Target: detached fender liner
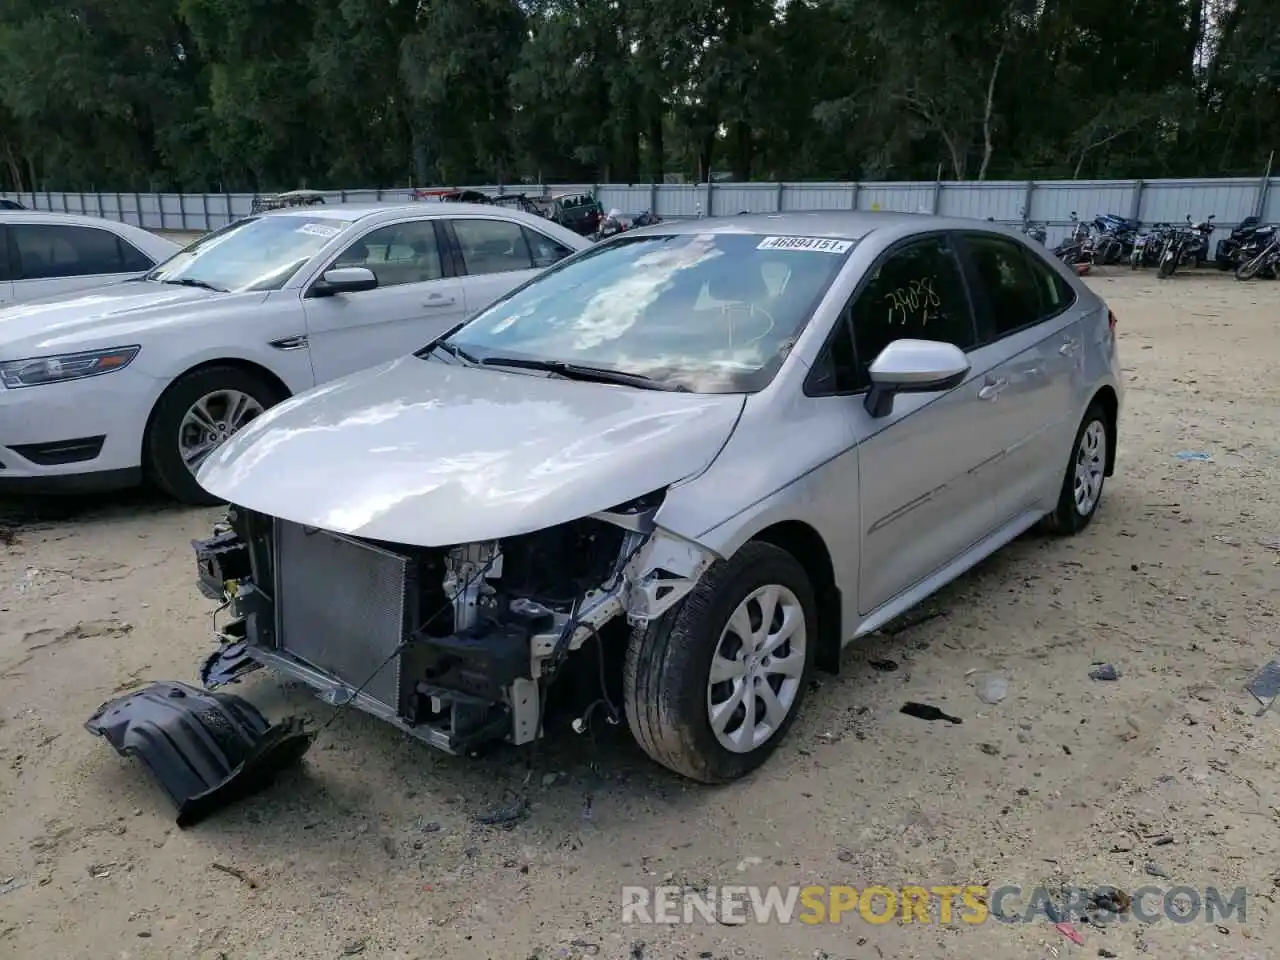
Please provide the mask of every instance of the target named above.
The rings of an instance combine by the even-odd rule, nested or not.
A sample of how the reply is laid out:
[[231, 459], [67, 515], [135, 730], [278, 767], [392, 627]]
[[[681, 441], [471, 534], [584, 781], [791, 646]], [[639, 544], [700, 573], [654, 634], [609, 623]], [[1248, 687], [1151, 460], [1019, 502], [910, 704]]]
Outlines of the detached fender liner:
[[177, 825], [183, 828], [194, 825], [216, 811], [265, 788], [280, 770], [299, 761], [311, 746], [316, 733], [304, 729], [303, 721], [293, 717], [273, 726], [249, 701], [228, 693], [211, 693], [177, 682], [158, 682], [102, 705], [85, 724], [88, 731], [107, 740], [120, 755], [138, 757], [158, 781], [178, 809]]

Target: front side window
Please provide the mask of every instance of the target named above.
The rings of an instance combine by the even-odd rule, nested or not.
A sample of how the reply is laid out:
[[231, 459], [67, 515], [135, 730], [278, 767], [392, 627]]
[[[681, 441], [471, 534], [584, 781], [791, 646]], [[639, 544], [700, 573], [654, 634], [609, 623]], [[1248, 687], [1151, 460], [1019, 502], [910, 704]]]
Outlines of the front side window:
[[332, 266], [336, 268], [357, 266], [369, 268], [376, 276], [380, 287], [440, 279], [443, 275], [435, 224], [430, 220], [421, 220], [385, 226], [374, 230], [356, 241], [339, 255]]
[[291, 214], [247, 217], [199, 239], [148, 273], [144, 279], [158, 282], [206, 287], [222, 291], [263, 291], [278, 290], [321, 250], [350, 225], [351, 221]]
[[875, 269], [869, 282], [852, 303], [850, 315], [859, 370], [859, 385], [868, 383], [866, 371], [878, 355], [889, 343], [899, 339], [921, 339], [949, 342], [964, 350], [972, 349], [978, 340], [972, 312], [958, 261], [944, 237], [929, 237], [911, 243], [895, 251]]
[[456, 219], [452, 221], [467, 275], [484, 275], [533, 269], [534, 263], [522, 225], [509, 221], [481, 219]]
[[490, 306], [447, 340], [477, 358], [514, 357], [568, 362], [641, 375], [698, 392], [737, 393], [759, 391], [772, 379], [821, 298], [844, 264], [855, 242], [843, 239], [781, 238], [741, 233], [625, 236], [559, 264]]
[[30, 280], [113, 274], [126, 272], [117, 236], [109, 231], [95, 228], [50, 224], [13, 224], [9, 227], [17, 258], [18, 278]]

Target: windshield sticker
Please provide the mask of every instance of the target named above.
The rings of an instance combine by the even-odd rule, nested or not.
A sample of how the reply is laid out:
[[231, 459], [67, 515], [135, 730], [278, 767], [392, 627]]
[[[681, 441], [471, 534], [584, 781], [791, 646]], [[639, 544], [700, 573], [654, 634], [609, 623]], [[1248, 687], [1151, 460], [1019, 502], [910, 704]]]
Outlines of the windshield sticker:
[[852, 241], [827, 238], [790, 236], [792, 237], [765, 237], [758, 245], [757, 250], [775, 249], [780, 250], [793, 250], [839, 254], [845, 254], [853, 246]]
[[312, 235], [329, 239], [336, 236], [341, 232], [341, 228], [317, 223], [307, 223], [298, 228], [297, 232], [299, 233]]

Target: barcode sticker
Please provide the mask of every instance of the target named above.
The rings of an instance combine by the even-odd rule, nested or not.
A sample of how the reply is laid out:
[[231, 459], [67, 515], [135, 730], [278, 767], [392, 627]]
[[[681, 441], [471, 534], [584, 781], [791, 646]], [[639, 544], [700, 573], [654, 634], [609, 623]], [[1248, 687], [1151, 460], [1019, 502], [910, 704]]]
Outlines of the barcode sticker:
[[322, 237], [327, 239], [336, 236], [341, 232], [341, 228], [315, 223], [307, 223], [298, 228], [297, 232]]
[[765, 237], [759, 244], [757, 249], [762, 250], [768, 249], [791, 250], [837, 254], [844, 254], [853, 246], [852, 241], [828, 238], [812, 237], [786, 236], [784, 237]]

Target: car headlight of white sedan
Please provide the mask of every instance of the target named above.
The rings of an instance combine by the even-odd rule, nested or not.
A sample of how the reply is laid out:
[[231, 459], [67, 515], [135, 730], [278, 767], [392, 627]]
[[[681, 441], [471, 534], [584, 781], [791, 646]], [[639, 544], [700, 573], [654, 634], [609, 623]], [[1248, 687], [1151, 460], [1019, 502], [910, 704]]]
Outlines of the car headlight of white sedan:
[[128, 366], [140, 351], [140, 346], [134, 345], [59, 355], [0, 362], [0, 383], [10, 389], [81, 379], [113, 372]]

